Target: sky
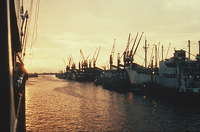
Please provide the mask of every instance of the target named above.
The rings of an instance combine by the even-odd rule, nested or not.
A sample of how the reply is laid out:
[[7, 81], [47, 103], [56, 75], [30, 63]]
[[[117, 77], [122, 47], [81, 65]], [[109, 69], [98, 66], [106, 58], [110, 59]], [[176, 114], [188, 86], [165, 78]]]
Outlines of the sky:
[[[147, 56], [147, 61], [149, 61], [152, 53], [153, 43], [159, 46], [159, 59], [161, 59], [161, 45], [164, 45], [164, 59], [173, 56], [174, 49], [183, 49], [188, 51], [188, 39], [191, 43], [191, 51], [193, 54], [197, 54], [199, 50], [198, 42], [200, 39], [200, 19], [199, 15], [200, 9], [200, 0], [40, 0], [37, 23], [37, 37], [33, 29], [36, 19], [35, 14], [37, 11], [35, 0], [32, 4], [33, 4], [30, 23], [31, 25], [29, 36], [37, 39], [32, 46], [32, 52], [30, 49], [31, 45], [30, 41], [27, 45], [26, 62], [26, 68], [28, 72], [58, 72], [65, 69], [65, 63], [69, 64], [67, 57], [71, 54], [78, 69], [78, 63], [81, 59], [80, 50], [81, 49], [85, 58], [90, 54], [89, 59], [93, 57], [95, 50], [101, 46], [101, 49], [98, 56], [96, 65], [100, 67], [104, 65], [108, 65], [109, 59], [115, 38], [114, 64], [116, 65], [117, 57], [117, 53], [122, 54], [126, 47], [129, 33], [131, 33], [131, 38], [135, 39], [137, 32], [139, 32], [138, 38], [136, 44], [142, 32], [144, 32], [135, 56], [134, 61], [144, 66], [144, 51], [145, 37], [149, 46]], [[25, 3], [29, 4], [29, 0], [24, 0]], [[169, 53], [167, 54], [168, 46], [169, 48]], [[129, 45], [132, 46], [133, 42]], [[170, 48], [169, 43], [171, 43]], [[65, 61], [64, 64], [63, 57]]]

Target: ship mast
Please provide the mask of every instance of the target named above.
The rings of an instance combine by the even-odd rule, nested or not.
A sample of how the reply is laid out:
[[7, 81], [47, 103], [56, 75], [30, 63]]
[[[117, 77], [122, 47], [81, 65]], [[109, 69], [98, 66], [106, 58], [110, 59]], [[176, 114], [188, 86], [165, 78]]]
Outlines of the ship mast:
[[199, 56], [200, 54], [200, 41], [198, 41], [199, 43]]
[[162, 44], [162, 62], [163, 60], [163, 52], [164, 48]]
[[145, 46], [143, 47], [145, 50], [145, 68], [147, 68], [147, 51], [148, 47], [147, 46], [147, 41], [145, 36]]
[[190, 40], [188, 40], [188, 46], [189, 48], [188, 55], [189, 67], [190, 69]]
[[188, 54], [189, 62], [190, 60], [190, 40], [188, 40], [188, 45], [189, 49]]
[[167, 52], [166, 57], [166, 59], [169, 51], [169, 50], [171, 43], [169, 43], [169, 46]]
[[157, 45], [155, 45], [155, 68], [157, 68]]

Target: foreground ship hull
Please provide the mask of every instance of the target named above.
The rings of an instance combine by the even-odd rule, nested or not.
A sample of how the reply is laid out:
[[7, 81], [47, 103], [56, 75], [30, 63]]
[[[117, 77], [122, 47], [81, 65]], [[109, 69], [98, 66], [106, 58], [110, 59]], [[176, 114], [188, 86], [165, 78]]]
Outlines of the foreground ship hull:
[[1, 101], [0, 117], [1, 123], [0, 127], [0, 131], [6, 131], [4, 132], [14, 131], [18, 131], [22, 132], [25, 131], [25, 84], [27, 77], [26, 71], [23, 69], [23, 65], [24, 66], [22, 61], [18, 62], [17, 61], [17, 56], [20, 61], [20, 57], [16, 55], [22, 51], [20, 35], [20, 29], [21, 23], [20, 18], [20, 1], [18, 0], [1, 0], [0, 3], [1, 24], [0, 26], [1, 38], [0, 51], [3, 62], [0, 66], [1, 72], [0, 77], [1, 75], [0, 90], [0, 98], [1, 96], [0, 103]]

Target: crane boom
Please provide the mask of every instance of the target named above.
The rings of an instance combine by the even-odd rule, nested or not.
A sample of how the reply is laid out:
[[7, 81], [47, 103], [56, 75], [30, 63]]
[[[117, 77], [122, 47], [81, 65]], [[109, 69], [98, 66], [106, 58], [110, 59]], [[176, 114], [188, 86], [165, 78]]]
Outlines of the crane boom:
[[129, 33], [128, 42], [127, 41], [126, 53], [128, 49], [129, 51], [130, 39], [131, 33]]
[[113, 47], [112, 48], [111, 53], [113, 59], [114, 57], [115, 45], [115, 43], [116, 39], [114, 39]]
[[64, 57], [63, 60], [66, 67], [66, 63]]
[[74, 62], [72, 55], [73, 54], [69, 54], [71, 55], [71, 60], [73, 64]]
[[90, 52], [86, 59], [87, 60], [90, 55]]
[[135, 50], [132, 56], [132, 58], [133, 58], [136, 52], [140, 42], [144, 32], [143, 31], [139, 40]]
[[81, 49], [80, 48], [80, 52], [83, 60], [85, 60], [84, 56]]
[[135, 45], [136, 39], [137, 41], [137, 37], [139, 33], [138, 31], [134, 41], [133, 45], [130, 52], [130, 55], [132, 55], [133, 49]]
[[70, 53], [68, 57], [69, 63], [69, 67], [71, 63], [71, 58]]
[[100, 45], [96, 58], [95, 61], [97, 60], [101, 47]]
[[169, 51], [169, 50], [171, 43], [169, 43], [169, 46], [167, 52], [166, 57], [166, 59]]
[[92, 59], [94, 62], [94, 58], [98, 48], [97, 47], [92, 58]]
[[[126, 48], [124, 52], [127, 53], [127, 51], [131, 42], [132, 42], [133, 38], [132, 37], [131, 41], [128, 42], [130, 43], [128, 43]], [[122, 54], [120, 58], [121, 59], [124, 54]]]
[[130, 42], [130, 37], [131, 33], [129, 33], [128, 42], [127, 41], [127, 46], [124, 52], [127, 53], [127, 52], [129, 48], [129, 46], [132, 40]]

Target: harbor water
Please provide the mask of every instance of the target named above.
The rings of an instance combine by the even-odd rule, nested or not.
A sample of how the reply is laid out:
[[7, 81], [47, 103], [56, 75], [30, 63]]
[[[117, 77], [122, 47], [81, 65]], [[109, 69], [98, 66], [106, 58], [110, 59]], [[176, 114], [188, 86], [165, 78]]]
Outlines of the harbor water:
[[98, 131], [200, 131], [200, 107], [199, 103], [186, 103], [179, 101], [146, 95], [145, 93], [132, 91], [126, 93], [122, 93], [105, 89], [101, 85], [97, 86], [90, 82], [78, 82], [70, 80], [56, 78], [54, 75], [40, 75], [35, 78], [29, 78], [26, 85], [26, 131]]

